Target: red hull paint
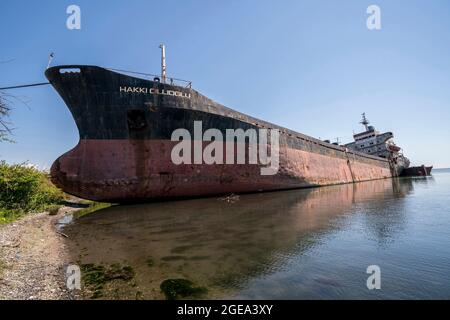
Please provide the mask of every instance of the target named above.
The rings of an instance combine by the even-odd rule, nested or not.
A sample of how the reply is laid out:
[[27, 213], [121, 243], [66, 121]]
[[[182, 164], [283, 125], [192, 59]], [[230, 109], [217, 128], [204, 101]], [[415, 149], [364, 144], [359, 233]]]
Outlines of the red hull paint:
[[264, 176], [260, 174], [261, 165], [237, 164], [233, 165], [225, 164], [219, 165], [191, 164], [174, 165], [171, 160], [171, 150], [176, 143], [168, 140], [138, 140], [114, 139], [108, 140], [82, 139], [76, 147], [56, 160], [51, 169], [52, 182], [69, 193], [90, 200], [115, 202], [143, 200], [153, 198], [170, 198], [204, 196], [232, 193], [254, 192], [347, 183], [392, 177], [388, 162], [377, 161], [378, 165], [357, 161], [350, 153], [349, 160], [280, 146], [280, 167], [278, 173], [272, 176]]

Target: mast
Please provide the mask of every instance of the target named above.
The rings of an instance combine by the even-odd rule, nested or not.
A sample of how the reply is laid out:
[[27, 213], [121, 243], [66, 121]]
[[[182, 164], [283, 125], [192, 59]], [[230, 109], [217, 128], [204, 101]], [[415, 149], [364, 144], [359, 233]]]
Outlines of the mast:
[[362, 121], [360, 123], [364, 125], [367, 132], [368, 130], [369, 132], [369, 126], [368, 128], [369, 123], [368, 119], [366, 117], [365, 113], [362, 113]]
[[54, 57], [54, 53], [52, 51], [49, 56], [48, 65], [47, 64], [47, 69], [49, 68]]
[[159, 48], [161, 49], [161, 79], [162, 83], [166, 83], [166, 68], [165, 51], [165, 46], [164, 44], [160, 44]]

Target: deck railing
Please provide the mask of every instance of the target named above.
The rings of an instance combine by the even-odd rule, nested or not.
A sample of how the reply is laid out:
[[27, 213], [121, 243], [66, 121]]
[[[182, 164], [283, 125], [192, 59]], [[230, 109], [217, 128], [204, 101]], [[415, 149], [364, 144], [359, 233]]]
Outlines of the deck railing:
[[[131, 71], [119, 69], [110, 68], [106, 68], [106, 69], [117, 72], [129, 75], [137, 75], [142, 76], [146, 79], [151, 80], [159, 79], [157, 80], [162, 81], [161, 77], [162, 76], [153, 74]], [[171, 77], [166, 76], [166, 84], [183, 87], [191, 89], [192, 87], [192, 82], [190, 81], [177, 78]]]

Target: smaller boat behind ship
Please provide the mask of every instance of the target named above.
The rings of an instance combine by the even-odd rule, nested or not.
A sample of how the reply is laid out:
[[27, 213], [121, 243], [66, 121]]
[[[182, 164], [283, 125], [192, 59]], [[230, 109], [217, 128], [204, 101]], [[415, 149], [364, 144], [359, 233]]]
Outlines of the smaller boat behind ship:
[[402, 172], [401, 176], [406, 177], [416, 177], [427, 176], [431, 176], [431, 172], [433, 168], [433, 166], [429, 166], [421, 165], [423, 166], [419, 166], [407, 168]]

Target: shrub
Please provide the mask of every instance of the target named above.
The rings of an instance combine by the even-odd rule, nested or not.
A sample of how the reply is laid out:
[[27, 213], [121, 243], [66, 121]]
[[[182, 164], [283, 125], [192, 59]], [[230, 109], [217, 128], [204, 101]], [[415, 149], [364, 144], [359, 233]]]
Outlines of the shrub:
[[51, 205], [60, 203], [64, 198], [64, 193], [53, 185], [48, 178], [48, 174], [22, 164], [17, 164], [9, 165], [4, 161], [0, 161], [0, 222], [8, 221], [23, 214], [35, 211], [42, 211]]

